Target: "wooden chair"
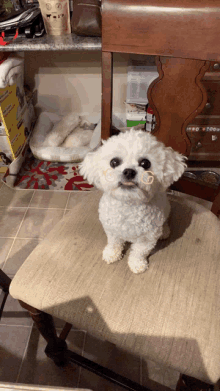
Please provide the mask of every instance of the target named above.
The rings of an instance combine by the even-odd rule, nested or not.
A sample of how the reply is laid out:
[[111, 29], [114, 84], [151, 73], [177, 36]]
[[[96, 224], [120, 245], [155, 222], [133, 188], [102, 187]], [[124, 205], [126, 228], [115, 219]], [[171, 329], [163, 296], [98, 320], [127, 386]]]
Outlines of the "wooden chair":
[[11, 280], [0, 268], [0, 287], [1, 291], [0, 298], [0, 321], [2, 316], [2, 315], [5, 304], [9, 293], [9, 288], [11, 281]]
[[[220, 61], [220, 46], [217, 38], [220, 32], [220, 26], [218, 22], [220, 15], [220, 0], [212, 1], [204, 0], [200, 2], [193, 0], [148, 0], [103, 0], [102, 13], [102, 138], [106, 139], [111, 135], [112, 109], [113, 63], [113, 52], [155, 55], [159, 74], [159, 78], [152, 83], [148, 91], [148, 100], [156, 116], [157, 125], [154, 133], [161, 142], [188, 156], [190, 152], [190, 140], [186, 133], [186, 127], [203, 109], [207, 101], [207, 94], [201, 80], [210, 65], [210, 61]], [[204, 187], [202, 181], [194, 181], [183, 178], [172, 188], [214, 202], [212, 211], [219, 215], [220, 205], [220, 188], [214, 188], [211, 184]]]
[[[177, 386], [177, 390], [208, 389], [220, 379], [220, 340], [219, 277], [220, 272], [219, 255], [220, 222], [216, 216], [220, 213], [220, 188], [208, 187], [183, 177], [173, 188], [213, 201], [212, 212], [200, 205], [174, 194], [169, 196], [172, 206], [170, 239], [157, 245], [157, 251], [151, 255], [149, 271], [137, 276], [131, 273], [127, 266], [127, 252], [123, 260], [109, 266], [102, 261], [102, 251], [106, 243], [106, 237], [98, 218], [98, 204], [102, 193], [94, 191], [83, 195], [82, 199], [33, 251], [16, 274], [10, 286], [10, 293], [29, 311], [39, 330], [47, 342], [46, 354], [59, 365], [70, 360], [130, 390], [147, 390], [141, 386], [68, 350], [65, 341], [72, 324], [76, 327], [87, 331], [99, 339], [107, 340], [129, 354], [140, 357], [144, 360], [151, 360], [179, 371], [182, 375]], [[209, 60], [219, 60], [220, 47], [218, 40], [220, 9], [220, 0], [204, 1], [169, 0], [165, 3], [161, 0], [148, 1], [142, 0], [104, 0], [102, 12], [103, 30], [103, 55], [102, 136], [106, 140], [111, 134], [112, 82], [112, 53], [116, 51], [157, 55], [159, 78], [149, 88], [149, 101], [156, 114], [157, 124], [155, 135], [166, 144], [185, 154], [189, 153], [190, 143], [185, 131], [187, 124], [205, 107], [206, 93], [201, 83], [201, 79], [209, 65]], [[52, 315], [68, 322], [58, 338], [56, 333]]]

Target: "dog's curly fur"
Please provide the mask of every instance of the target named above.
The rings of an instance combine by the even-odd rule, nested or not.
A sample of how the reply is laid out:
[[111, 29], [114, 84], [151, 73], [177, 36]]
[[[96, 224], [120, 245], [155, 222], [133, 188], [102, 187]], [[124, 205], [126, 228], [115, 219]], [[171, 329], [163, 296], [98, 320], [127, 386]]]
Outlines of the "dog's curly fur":
[[103, 252], [103, 260], [110, 264], [121, 259], [125, 241], [132, 243], [128, 261], [129, 266], [132, 272], [137, 273], [143, 272], [149, 267], [147, 258], [159, 239], [168, 238], [170, 231], [167, 221], [170, 211], [170, 205], [166, 193], [167, 188], [182, 175], [186, 166], [185, 157], [172, 149], [166, 147], [148, 132], [131, 130], [109, 138], [97, 151], [88, 153], [84, 160], [80, 165], [80, 172], [88, 181], [104, 192], [99, 205], [99, 218], [107, 235], [108, 243]]

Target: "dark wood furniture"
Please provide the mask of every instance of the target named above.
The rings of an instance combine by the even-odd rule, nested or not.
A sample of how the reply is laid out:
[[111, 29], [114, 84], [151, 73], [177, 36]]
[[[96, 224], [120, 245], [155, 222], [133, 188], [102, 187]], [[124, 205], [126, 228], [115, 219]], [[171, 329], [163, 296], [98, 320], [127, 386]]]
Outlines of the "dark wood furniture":
[[[220, 60], [220, 47], [217, 37], [220, 31], [218, 20], [220, 16], [220, 0], [213, 1], [166, 0], [149, 1], [141, 0], [103, 0], [102, 11], [102, 138], [107, 139], [111, 134], [112, 109], [113, 67], [113, 52], [119, 52], [152, 55], [157, 55], [156, 59], [159, 76], [150, 86], [148, 92], [148, 100], [155, 113], [157, 125], [154, 132], [158, 139], [179, 152], [188, 156], [195, 150], [194, 157], [198, 159], [197, 150], [201, 143], [201, 137], [208, 144], [213, 134], [190, 132], [186, 133], [186, 128], [199, 115], [210, 110], [207, 91], [202, 80], [207, 72], [214, 69], [214, 64]], [[174, 188], [197, 197], [201, 196], [200, 184], [193, 184], [182, 178]], [[203, 195], [208, 200], [214, 202], [213, 207], [216, 213], [220, 214], [220, 196], [217, 196], [220, 186], [209, 185], [210, 191], [203, 191]]]
[[0, 268], [0, 290], [1, 288], [0, 297], [0, 321], [2, 316], [2, 315], [5, 303], [9, 293], [9, 288], [11, 281], [11, 280]]
[[[153, 2], [137, 1], [134, 5], [132, 0], [126, 1], [104, 1], [102, 11], [103, 27], [102, 44], [104, 69], [110, 69], [111, 65], [110, 53], [121, 52], [165, 56], [169, 58], [158, 61], [166, 61], [166, 65], [159, 65], [160, 78], [163, 85], [163, 93], [160, 98], [160, 106], [156, 108], [150, 95], [150, 101], [157, 113], [157, 118], [159, 125], [156, 131], [163, 133], [165, 127], [176, 133], [181, 132], [186, 135], [186, 143], [190, 148], [190, 161], [196, 161], [197, 165], [204, 161], [209, 161], [211, 166], [219, 166], [218, 162], [220, 155], [220, 133], [209, 129], [219, 126], [220, 131], [220, 79], [219, 52], [217, 36], [219, 28], [218, 24], [219, 2], [173, 1], [162, 1]], [[109, 133], [109, 108], [104, 106], [105, 116], [103, 123], [103, 137]], [[197, 74], [192, 75], [195, 64], [195, 58], [198, 62]], [[104, 71], [110, 89], [111, 83], [111, 76]], [[109, 98], [106, 96], [105, 100], [107, 107]], [[160, 119], [158, 113], [162, 106], [164, 112], [160, 111]], [[177, 117], [176, 112], [181, 113], [182, 117]], [[190, 130], [186, 130], [186, 125], [190, 125]], [[105, 81], [105, 90], [107, 95], [107, 86]], [[191, 145], [187, 142], [190, 138]], [[159, 86], [155, 86], [155, 92]], [[204, 131], [208, 127], [208, 131]]]
[[198, 116], [194, 118], [187, 128], [187, 134], [191, 142], [191, 149], [189, 159], [191, 162], [195, 162], [195, 165], [204, 164], [205, 161], [207, 166], [208, 165], [217, 167], [220, 166], [220, 62], [211, 62], [209, 69], [205, 73], [201, 81], [207, 92], [207, 102], [204, 108]]

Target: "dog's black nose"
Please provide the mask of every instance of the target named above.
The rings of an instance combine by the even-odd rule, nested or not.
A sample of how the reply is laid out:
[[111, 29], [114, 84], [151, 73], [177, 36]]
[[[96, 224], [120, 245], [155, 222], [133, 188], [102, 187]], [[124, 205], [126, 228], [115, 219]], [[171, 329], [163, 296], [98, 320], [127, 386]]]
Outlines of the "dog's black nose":
[[126, 168], [123, 172], [124, 177], [129, 180], [133, 179], [136, 175], [136, 171], [133, 169]]

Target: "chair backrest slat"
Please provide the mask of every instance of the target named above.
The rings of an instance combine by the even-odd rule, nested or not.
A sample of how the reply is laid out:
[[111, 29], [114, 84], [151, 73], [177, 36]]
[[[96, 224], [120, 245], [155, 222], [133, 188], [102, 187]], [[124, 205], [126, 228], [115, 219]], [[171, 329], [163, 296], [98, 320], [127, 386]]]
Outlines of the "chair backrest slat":
[[219, 40], [220, 32], [220, 0], [112, 0], [102, 0], [102, 47], [104, 51], [132, 53], [177, 57], [184, 58], [219, 61], [220, 59], [220, 44]]

